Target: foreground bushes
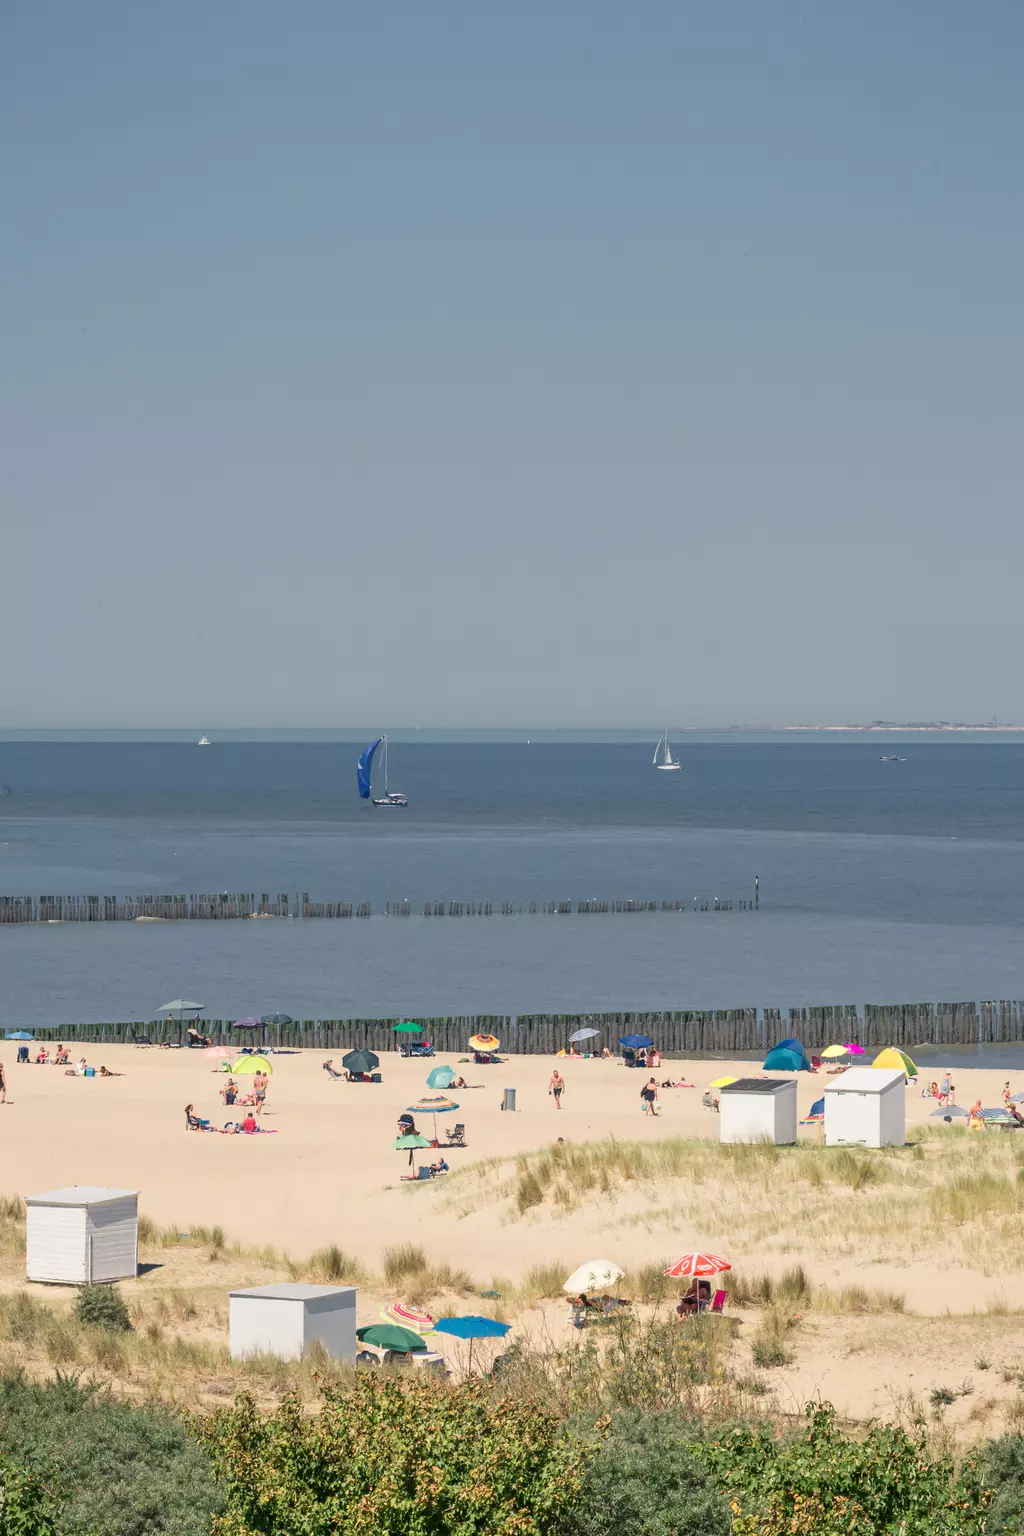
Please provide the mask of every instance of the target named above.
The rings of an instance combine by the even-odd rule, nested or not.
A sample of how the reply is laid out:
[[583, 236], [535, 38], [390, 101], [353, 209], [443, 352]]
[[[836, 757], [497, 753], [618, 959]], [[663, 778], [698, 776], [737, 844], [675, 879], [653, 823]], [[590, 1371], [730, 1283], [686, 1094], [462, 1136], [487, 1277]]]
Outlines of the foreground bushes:
[[859, 1439], [841, 1433], [831, 1407], [809, 1404], [804, 1431], [776, 1437], [767, 1426], [733, 1425], [710, 1432], [691, 1411], [628, 1407], [567, 1417], [544, 1396], [524, 1391], [525, 1378], [506, 1396], [485, 1380], [452, 1387], [429, 1378], [384, 1371], [360, 1375], [349, 1387], [330, 1389], [316, 1415], [305, 1414], [295, 1400], [265, 1415], [245, 1396], [233, 1408], [185, 1422], [157, 1408], [131, 1406], [67, 1376], [37, 1387], [17, 1375], [0, 1381], [0, 1536], [731, 1536], [1007, 1536], [1024, 1531], [1024, 1438], [1008, 1435], [959, 1465], [929, 1454], [924, 1441], [895, 1427], [877, 1426]]
[[[47, 1536], [52, 1529], [62, 1536], [208, 1536], [214, 1512], [220, 1504], [208, 1458], [176, 1418], [157, 1408], [140, 1408], [116, 1400], [73, 1377], [58, 1376], [44, 1386], [29, 1384], [20, 1373], [0, 1379], [0, 1460], [31, 1472], [30, 1487], [19, 1492], [22, 1502], [36, 1498], [35, 1514], [43, 1523], [14, 1523], [9, 1513], [0, 1518], [0, 1536]], [[54, 1524], [45, 1523], [54, 1505], [32, 1489], [41, 1484], [61, 1505]]]
[[992, 1528], [984, 1520], [991, 1498], [976, 1460], [968, 1460], [958, 1470], [944, 1458], [930, 1459], [923, 1442], [892, 1426], [877, 1426], [859, 1441], [840, 1434], [831, 1406], [808, 1404], [806, 1433], [779, 1441], [764, 1428], [756, 1431], [742, 1425], [717, 1439], [700, 1443], [700, 1453], [721, 1487], [728, 1493], [735, 1513], [737, 1536], [894, 1536], [974, 1536]]
[[429, 1380], [364, 1373], [348, 1391], [328, 1391], [318, 1416], [304, 1416], [293, 1399], [265, 1418], [250, 1399], [193, 1424], [225, 1482], [227, 1505], [212, 1527], [217, 1536], [274, 1536], [301, 1532], [303, 1536], [553, 1536], [562, 1536], [580, 1499], [590, 1451], [583, 1442], [563, 1435], [557, 1418], [538, 1406], [510, 1398], [495, 1401], [479, 1381], [450, 1390]]

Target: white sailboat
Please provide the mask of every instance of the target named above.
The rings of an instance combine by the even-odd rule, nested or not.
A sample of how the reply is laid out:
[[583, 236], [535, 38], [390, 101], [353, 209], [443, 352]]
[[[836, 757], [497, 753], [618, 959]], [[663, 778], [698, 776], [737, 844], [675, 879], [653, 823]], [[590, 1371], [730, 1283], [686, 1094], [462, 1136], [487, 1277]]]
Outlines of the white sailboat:
[[208, 737], [204, 735], [199, 739], [198, 746], [209, 746], [211, 743]]
[[[681, 764], [672, 758], [668, 737], [667, 727], [656, 747], [652, 764], [660, 771], [677, 771], [681, 770]], [[661, 753], [661, 759], [659, 762], [659, 753]]]

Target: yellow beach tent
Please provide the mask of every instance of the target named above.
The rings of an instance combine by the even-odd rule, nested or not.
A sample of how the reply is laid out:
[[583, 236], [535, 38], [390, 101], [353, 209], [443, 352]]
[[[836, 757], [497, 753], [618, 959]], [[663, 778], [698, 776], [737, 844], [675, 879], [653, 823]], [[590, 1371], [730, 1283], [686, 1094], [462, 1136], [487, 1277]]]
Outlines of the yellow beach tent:
[[871, 1067], [899, 1069], [905, 1071], [909, 1078], [917, 1076], [917, 1068], [911, 1058], [905, 1053], [894, 1047], [883, 1049], [872, 1062]]
[[235, 1062], [232, 1070], [235, 1075], [245, 1074], [254, 1075], [258, 1073], [272, 1075], [273, 1067], [269, 1059], [261, 1055], [241, 1055]]

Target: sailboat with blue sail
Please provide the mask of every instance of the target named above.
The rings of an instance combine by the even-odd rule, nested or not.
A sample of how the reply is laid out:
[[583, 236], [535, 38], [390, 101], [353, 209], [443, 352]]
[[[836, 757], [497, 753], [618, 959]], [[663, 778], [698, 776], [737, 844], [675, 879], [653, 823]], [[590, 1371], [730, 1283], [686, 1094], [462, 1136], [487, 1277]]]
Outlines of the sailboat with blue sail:
[[[390, 791], [388, 785], [388, 739], [386, 734], [382, 734], [361, 753], [357, 766], [357, 780], [360, 798], [371, 800], [374, 806], [391, 806], [404, 807], [408, 806], [408, 798], [405, 794], [395, 791]], [[374, 798], [371, 794], [371, 775], [374, 755], [379, 747], [383, 747], [382, 757], [384, 774], [384, 792], [382, 797]]]

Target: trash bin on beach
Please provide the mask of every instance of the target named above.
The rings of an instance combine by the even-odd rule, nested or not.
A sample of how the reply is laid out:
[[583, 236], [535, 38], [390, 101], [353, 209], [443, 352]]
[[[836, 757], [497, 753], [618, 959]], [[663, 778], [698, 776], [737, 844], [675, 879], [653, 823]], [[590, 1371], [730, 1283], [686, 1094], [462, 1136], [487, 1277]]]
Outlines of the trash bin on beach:
[[503, 1097], [501, 1107], [502, 1111], [515, 1111], [516, 1107], [516, 1089], [506, 1087], [503, 1091]]

